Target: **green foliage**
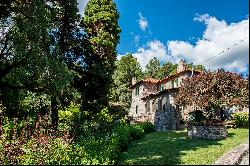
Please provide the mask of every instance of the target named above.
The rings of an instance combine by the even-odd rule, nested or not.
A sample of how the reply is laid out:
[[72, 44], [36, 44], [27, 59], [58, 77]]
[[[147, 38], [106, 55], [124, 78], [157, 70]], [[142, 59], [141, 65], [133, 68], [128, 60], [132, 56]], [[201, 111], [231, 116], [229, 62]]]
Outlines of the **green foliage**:
[[68, 107], [63, 110], [61, 108], [58, 112], [59, 118], [59, 130], [72, 130], [74, 120], [76, 119], [79, 113], [80, 109], [81, 108], [77, 105], [74, 105], [72, 102]]
[[117, 134], [119, 142], [118, 145], [121, 151], [125, 151], [128, 147], [130, 143], [132, 140], [131, 136], [130, 135], [130, 126], [125, 124], [119, 124], [121, 125], [117, 125], [115, 128], [115, 131]]
[[189, 113], [189, 122], [192, 122], [190, 123], [195, 122], [199, 122], [197, 123], [202, 122], [207, 119], [206, 118], [205, 116], [204, 116], [202, 111], [198, 110], [194, 111], [193, 111]]
[[132, 78], [134, 77], [138, 80], [140, 80], [142, 76], [142, 73], [140, 65], [136, 58], [135, 58], [130, 54], [125, 55], [127, 56], [122, 56], [120, 60], [116, 61], [116, 69], [113, 75], [114, 82], [111, 93], [111, 97], [112, 101], [117, 102], [119, 102], [126, 106], [128, 108], [130, 107], [131, 101], [131, 95], [132, 97], [131, 91], [129, 88], [131, 85]]
[[234, 114], [233, 115], [234, 120], [235, 118], [236, 126], [239, 127], [249, 127], [249, 113], [245, 112], [238, 112]]
[[[57, 50], [58, 46], [53, 38], [53, 30], [55, 23], [53, 19], [52, 20], [53, 7], [48, 5], [45, 1], [34, 0], [34, 1], [25, 2], [21, 1], [10, 1], [10, 9], [12, 14], [5, 18], [0, 20], [1, 27], [0, 30], [4, 35], [0, 42], [1, 44], [0, 69], [1, 73], [0, 78], [0, 100], [6, 108], [5, 113], [10, 117], [24, 117], [28, 114], [35, 114], [40, 109], [43, 102], [47, 105], [50, 95], [55, 95], [53, 94], [62, 95], [58, 91], [62, 92], [69, 84], [72, 80], [72, 73], [68, 71], [65, 64], [61, 63], [61, 59]], [[38, 107], [39, 99], [44, 98], [45, 97], [46, 98], [41, 100]]]
[[170, 62], [165, 62], [162, 66], [160, 70], [159, 77], [159, 79], [162, 79], [171, 75], [175, 74], [177, 70], [177, 66], [178, 66], [177, 64], [173, 64]]
[[148, 64], [147, 63], [146, 68], [144, 76], [146, 78], [152, 78], [159, 79], [160, 75], [159, 77], [160, 72], [159, 74], [161, 68], [160, 63], [160, 62], [155, 56], [154, 58], [150, 60]]
[[98, 112], [103, 108], [108, 106], [108, 99], [113, 81], [112, 77], [115, 67], [115, 62], [117, 54], [116, 51], [116, 47], [119, 42], [120, 36], [119, 37], [120, 29], [118, 23], [119, 15], [115, 3], [111, 0], [89, 0], [85, 9], [85, 16], [83, 17], [82, 24], [86, 37], [84, 41], [86, 43], [86, 47], [84, 50], [84, 64], [85, 72], [80, 73], [82, 82], [80, 90], [83, 97], [82, 102], [82, 110], [93, 112]]
[[144, 137], [145, 135], [145, 133], [142, 127], [142, 126], [135, 124], [137, 125], [131, 125], [130, 128], [130, 136], [132, 140], [138, 140]]
[[128, 115], [128, 111], [126, 106], [125, 104], [117, 103], [110, 103], [109, 109], [109, 113], [113, 116], [115, 120], [120, 120], [124, 119], [125, 116]]
[[144, 122], [144, 123], [129, 125], [125, 123], [121, 123], [116, 126], [114, 130], [117, 134], [118, 138], [118, 145], [121, 151], [123, 151], [127, 150], [128, 146], [129, 145], [131, 141], [138, 140], [144, 137], [146, 133], [149, 133], [154, 131], [154, 125], [149, 122]]
[[150, 122], [145, 122], [138, 125], [143, 129], [145, 133], [149, 133], [154, 131], [154, 125]]
[[[205, 71], [205, 67], [202, 65], [193, 65], [193, 69], [196, 70]], [[190, 69], [192, 69], [192, 64], [187, 64], [188, 69], [192, 70]]]

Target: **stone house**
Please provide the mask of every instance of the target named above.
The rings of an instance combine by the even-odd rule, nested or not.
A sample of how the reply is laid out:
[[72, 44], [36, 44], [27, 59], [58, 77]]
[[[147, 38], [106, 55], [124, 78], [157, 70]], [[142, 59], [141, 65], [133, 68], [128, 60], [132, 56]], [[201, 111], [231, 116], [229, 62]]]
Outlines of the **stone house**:
[[187, 77], [191, 77], [200, 73], [200, 71], [188, 69], [185, 61], [181, 60], [178, 64], [176, 74], [172, 75], [161, 80], [151, 79], [147, 79], [137, 82], [133, 78], [132, 82], [132, 86], [130, 88], [132, 91], [132, 99], [131, 106], [129, 112], [129, 117], [134, 121], [140, 122], [149, 121], [155, 125], [156, 130], [160, 131], [169, 130], [174, 130], [179, 128], [181, 120], [185, 120], [189, 111], [193, 109], [190, 105], [185, 108], [182, 108], [175, 104], [174, 98], [177, 96], [179, 87], [180, 87], [183, 80]]

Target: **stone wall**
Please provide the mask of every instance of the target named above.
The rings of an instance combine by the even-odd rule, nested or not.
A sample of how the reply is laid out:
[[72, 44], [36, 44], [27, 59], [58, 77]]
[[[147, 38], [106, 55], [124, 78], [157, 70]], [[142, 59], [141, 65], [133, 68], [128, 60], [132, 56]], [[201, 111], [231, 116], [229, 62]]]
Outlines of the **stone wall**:
[[225, 126], [191, 126], [191, 125], [187, 127], [188, 137], [192, 138], [201, 139], [212, 139], [210, 140], [226, 138], [228, 135], [227, 130]]
[[[136, 86], [132, 91], [132, 100], [130, 109], [129, 114], [129, 116], [135, 117], [137, 118], [142, 117], [146, 115], [146, 104], [141, 98], [148, 94], [155, 93], [157, 91], [157, 87], [155, 86], [151, 83], [144, 82]], [[136, 88], [139, 88], [139, 95], [136, 95]], [[136, 115], [136, 107], [138, 107], [138, 111]]]
[[166, 92], [168, 93], [163, 93], [163, 94], [152, 97], [148, 100], [152, 101], [156, 101], [152, 105], [154, 106], [152, 110], [153, 111], [152, 121], [155, 126], [155, 129], [158, 131], [172, 130], [176, 130], [179, 126], [180, 120], [180, 114], [179, 110], [176, 106], [174, 102], [174, 97], [175, 99], [176, 93], [174, 92]]

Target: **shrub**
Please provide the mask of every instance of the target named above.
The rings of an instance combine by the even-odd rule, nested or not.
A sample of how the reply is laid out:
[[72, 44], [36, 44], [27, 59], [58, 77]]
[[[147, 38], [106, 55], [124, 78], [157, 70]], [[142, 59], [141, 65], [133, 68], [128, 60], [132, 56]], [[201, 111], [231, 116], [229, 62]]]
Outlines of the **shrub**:
[[75, 104], [71, 103], [70, 106], [63, 110], [59, 110], [58, 112], [59, 120], [59, 124], [58, 128], [62, 130], [66, 130], [64, 129], [70, 130], [73, 125], [74, 118], [76, 118], [79, 113], [80, 107], [77, 105], [73, 105]]
[[130, 126], [126, 124], [120, 124], [116, 126], [115, 129], [116, 134], [117, 132], [118, 140], [119, 140], [118, 145], [121, 151], [125, 151], [128, 147], [128, 146], [132, 139], [131, 140], [130, 131]]
[[81, 121], [79, 124], [80, 130], [79, 128], [80, 134], [75, 137], [75, 135], [69, 135], [69, 128], [72, 120], [77, 117], [79, 108], [72, 105], [65, 110], [60, 110], [59, 117], [61, 125], [64, 124], [69, 126], [67, 127], [63, 126], [63, 130], [54, 131], [49, 129], [45, 130], [49, 125], [48, 118], [43, 118], [41, 117], [30, 125], [25, 123], [22, 127], [22, 131], [21, 134], [14, 134], [18, 126], [15, 121], [5, 118], [3, 122], [3, 130], [2, 139], [0, 139], [0, 164], [5, 165], [15, 164], [28, 165], [57, 165], [61, 164], [80, 165], [92, 165], [96, 164], [101, 165], [112, 165], [117, 164], [119, 153], [127, 149], [129, 144], [132, 140], [137, 140], [142, 138], [146, 132], [152, 131], [153, 125], [149, 122], [133, 125], [128, 125], [123, 119], [116, 123], [114, 123], [114, 118], [109, 112], [107, 108], [105, 108], [95, 115], [94, 119]]
[[154, 125], [150, 122], [146, 122], [139, 124], [141, 126], [145, 133], [149, 133], [154, 131]]
[[130, 135], [132, 140], [138, 140], [142, 138], [143, 136], [144, 138], [145, 133], [143, 129], [139, 124], [134, 124], [136, 125], [130, 125]]
[[234, 114], [233, 117], [235, 120], [237, 128], [238, 127], [248, 127], [249, 125], [249, 113], [245, 112], [238, 112]]
[[202, 122], [207, 118], [203, 115], [202, 111], [198, 110], [196, 110], [189, 113], [189, 121], [192, 122]]

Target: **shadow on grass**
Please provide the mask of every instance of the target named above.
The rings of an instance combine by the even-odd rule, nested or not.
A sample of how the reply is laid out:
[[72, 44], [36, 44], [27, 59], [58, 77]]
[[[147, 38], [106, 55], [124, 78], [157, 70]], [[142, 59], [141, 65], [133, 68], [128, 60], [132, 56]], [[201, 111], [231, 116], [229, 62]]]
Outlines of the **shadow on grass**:
[[[181, 164], [181, 155], [183, 155], [189, 151], [194, 151], [201, 148], [206, 148], [213, 145], [221, 145], [220, 140], [205, 140], [191, 139], [187, 137], [187, 131], [179, 131], [175, 132], [157, 132], [151, 133], [141, 140], [133, 142], [130, 146], [128, 152], [123, 152], [120, 156], [120, 160], [117, 165], [129, 164], [136, 165], [177, 165]], [[229, 133], [228, 137], [233, 137], [234, 135], [233, 133]]]

